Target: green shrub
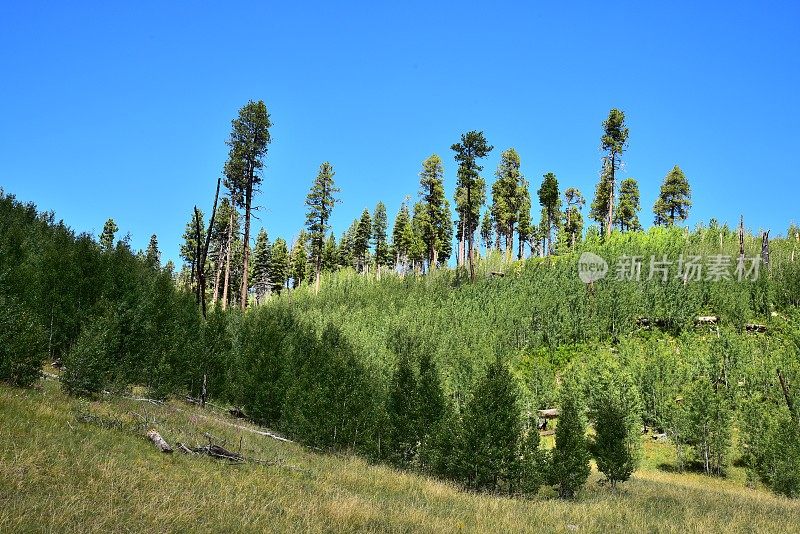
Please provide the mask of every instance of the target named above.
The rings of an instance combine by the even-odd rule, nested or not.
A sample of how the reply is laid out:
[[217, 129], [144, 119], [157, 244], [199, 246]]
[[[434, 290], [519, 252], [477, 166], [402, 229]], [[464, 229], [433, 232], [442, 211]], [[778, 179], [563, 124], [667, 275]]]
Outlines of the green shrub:
[[46, 352], [45, 335], [35, 316], [11, 299], [0, 295], [0, 379], [19, 386], [29, 386], [39, 378], [41, 368]]

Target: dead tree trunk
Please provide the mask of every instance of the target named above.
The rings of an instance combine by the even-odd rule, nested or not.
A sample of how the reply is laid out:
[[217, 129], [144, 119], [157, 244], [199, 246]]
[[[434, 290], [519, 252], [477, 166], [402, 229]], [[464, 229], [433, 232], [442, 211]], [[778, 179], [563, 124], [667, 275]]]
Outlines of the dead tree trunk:
[[197, 246], [196, 263], [198, 286], [198, 297], [201, 303], [202, 314], [205, 319], [206, 315], [206, 300], [205, 291], [206, 287], [205, 266], [208, 251], [210, 244], [210, 239], [213, 228], [221, 179], [218, 178], [215, 197], [209, 222], [209, 227], [206, 236], [205, 241], [201, 244], [202, 235], [200, 226], [201, 220], [200, 214], [198, 209], [195, 205], [195, 227]]
[[233, 201], [233, 197], [231, 194], [231, 209], [229, 217], [226, 250], [226, 261], [223, 287], [222, 308], [224, 311], [227, 307], [229, 295], [231, 254], [232, 242], [233, 219], [234, 215]]
[[762, 234], [761, 258], [764, 266], [769, 266], [769, 230], [768, 230]]
[[166, 453], [172, 453], [173, 451], [172, 447], [164, 440], [156, 430], [152, 429], [153, 430], [148, 431], [147, 436], [161, 452]]
[[740, 222], [738, 230], [739, 246], [739, 261], [740, 265], [743, 265], [745, 256], [744, 243], [744, 233], [743, 216], [740, 216]]

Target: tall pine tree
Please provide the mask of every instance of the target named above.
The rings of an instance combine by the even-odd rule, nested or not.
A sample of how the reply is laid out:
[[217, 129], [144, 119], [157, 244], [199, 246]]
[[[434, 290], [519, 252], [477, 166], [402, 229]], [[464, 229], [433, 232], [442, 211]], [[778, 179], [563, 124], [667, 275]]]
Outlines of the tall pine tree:
[[676, 165], [666, 176], [660, 190], [660, 194], [653, 208], [656, 225], [670, 226], [685, 221], [688, 217], [689, 208], [691, 207], [691, 197], [689, 184], [682, 170]]
[[340, 190], [335, 185], [333, 179], [335, 173], [329, 162], [323, 162], [320, 167], [318, 174], [306, 199], [307, 212], [306, 217], [306, 223], [309, 233], [311, 257], [315, 272], [315, 291], [319, 292], [320, 277], [322, 269], [324, 247], [326, 234], [329, 228], [329, 221], [334, 205], [339, 201], [333, 196]]
[[253, 196], [262, 180], [261, 172], [263, 167], [268, 145], [271, 141], [269, 129], [272, 125], [268, 111], [263, 101], [250, 101], [239, 110], [238, 117], [232, 121], [232, 129], [227, 143], [230, 148], [228, 163], [226, 167], [226, 177], [233, 191], [238, 193], [232, 197], [237, 201], [241, 201], [245, 217], [243, 248], [241, 296], [241, 308], [246, 308], [249, 288], [248, 277], [248, 268], [250, 252], [250, 228]]
[[485, 201], [485, 182], [479, 173], [484, 168], [478, 164], [478, 160], [487, 156], [493, 147], [487, 143], [483, 133], [478, 131], [470, 131], [462, 135], [459, 143], [454, 144], [450, 147], [455, 153], [455, 160], [459, 163], [456, 194], [455, 199], [460, 222], [460, 238], [462, 250], [465, 240], [467, 249], [466, 253], [469, 265], [471, 279], [475, 280], [474, 259], [474, 234], [478, 227], [480, 210]]

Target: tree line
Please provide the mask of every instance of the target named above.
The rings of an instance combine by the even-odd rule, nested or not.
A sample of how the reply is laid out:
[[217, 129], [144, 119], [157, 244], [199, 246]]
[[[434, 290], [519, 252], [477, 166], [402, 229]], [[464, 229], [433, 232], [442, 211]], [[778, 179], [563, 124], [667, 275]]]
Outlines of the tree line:
[[[331, 231], [331, 218], [335, 205], [340, 202], [332, 163], [322, 162], [306, 199], [306, 224], [293, 241], [278, 237], [271, 241], [263, 227], [257, 234], [251, 251], [251, 222], [255, 195], [259, 192], [272, 124], [264, 101], [250, 102], [240, 109], [228, 139], [229, 155], [223, 170], [226, 193], [211, 217], [210, 229], [205, 230], [202, 211], [195, 209], [183, 235], [181, 283], [197, 290], [202, 281], [209, 280], [198, 299], [205, 300], [207, 290], [211, 301], [225, 307], [236, 301], [245, 308], [250, 300], [261, 303], [267, 295], [312, 282], [318, 292], [322, 273], [348, 268], [377, 275], [388, 272], [428, 272], [447, 263], [455, 252], [457, 266], [467, 268], [471, 278], [475, 279], [476, 236], [486, 254], [495, 249], [509, 261], [530, 255], [547, 256], [573, 251], [584, 236], [584, 195], [574, 186], [561, 190], [555, 173], [546, 172], [534, 197], [541, 209], [538, 225], [533, 221], [531, 185], [521, 171], [521, 157], [513, 147], [502, 152], [491, 188], [491, 202], [487, 204], [487, 189], [480, 161], [494, 150], [481, 131], [468, 131], [451, 147], [457, 166], [457, 182], [453, 197], [454, 213], [445, 191], [443, 160], [435, 153], [421, 163], [417, 201], [403, 200], [390, 232], [385, 204], [379, 201], [371, 212], [368, 208], [337, 238]], [[614, 227], [623, 232], [641, 230], [639, 185], [634, 178], [618, 179], [629, 135], [624, 112], [613, 108], [602, 125], [601, 148], [604, 152], [598, 183], [588, 216], [600, 226], [600, 235], [608, 237]], [[688, 180], [677, 165], [665, 177], [653, 209], [655, 226], [671, 226], [685, 221], [692, 202]], [[198, 258], [203, 240], [209, 242], [202, 263]]]

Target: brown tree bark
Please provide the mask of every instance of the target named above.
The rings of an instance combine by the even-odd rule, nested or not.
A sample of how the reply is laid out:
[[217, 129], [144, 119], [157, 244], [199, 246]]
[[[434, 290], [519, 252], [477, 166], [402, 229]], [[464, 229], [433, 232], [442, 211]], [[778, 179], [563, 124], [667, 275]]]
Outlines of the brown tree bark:
[[251, 207], [253, 188], [254, 171], [253, 164], [249, 163], [250, 168], [245, 198], [245, 219], [243, 259], [243, 266], [241, 292], [241, 307], [244, 311], [247, 307], [248, 299], [248, 291], [249, 287], [248, 282], [249, 254], [250, 221], [251, 217]]

